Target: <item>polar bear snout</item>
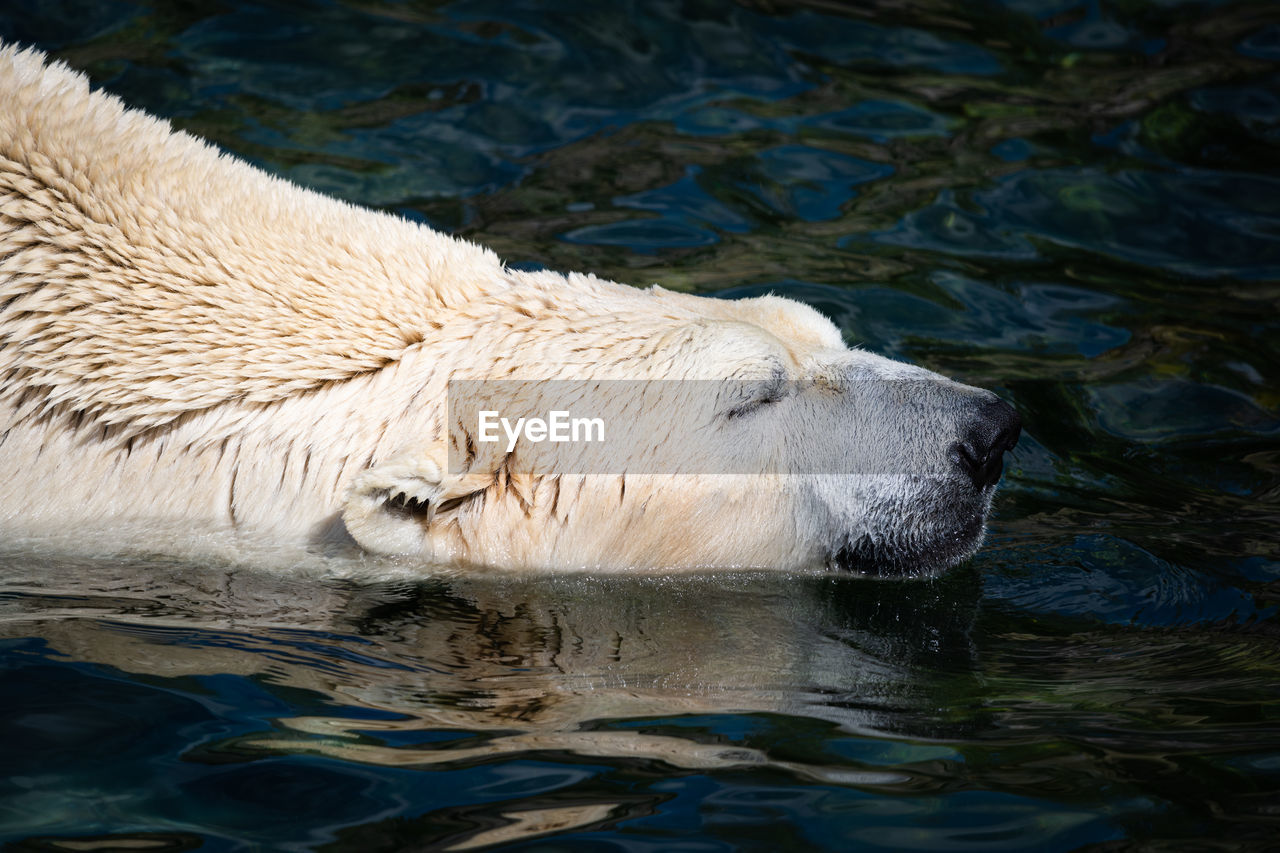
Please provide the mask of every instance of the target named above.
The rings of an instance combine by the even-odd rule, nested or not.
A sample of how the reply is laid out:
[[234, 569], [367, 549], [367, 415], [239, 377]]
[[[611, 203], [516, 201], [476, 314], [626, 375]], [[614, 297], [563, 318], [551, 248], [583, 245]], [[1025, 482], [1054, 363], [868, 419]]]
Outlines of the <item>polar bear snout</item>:
[[913, 368], [859, 357], [860, 377], [875, 369], [888, 379], [849, 382], [833, 409], [843, 430], [835, 452], [844, 474], [815, 477], [811, 483], [820, 508], [817, 512], [829, 534], [829, 568], [858, 575], [885, 578], [932, 577], [972, 556], [981, 544], [997, 484], [1003, 472], [1004, 454], [1017, 445], [1022, 421], [1015, 409], [992, 393]]
[[1002, 474], [1004, 453], [1013, 449], [1017, 443], [1021, 430], [1021, 418], [1013, 407], [997, 398], [981, 403], [970, 417], [970, 422], [964, 430], [962, 440], [951, 445], [948, 455], [951, 461], [967, 475], [977, 489], [982, 490], [994, 486]]

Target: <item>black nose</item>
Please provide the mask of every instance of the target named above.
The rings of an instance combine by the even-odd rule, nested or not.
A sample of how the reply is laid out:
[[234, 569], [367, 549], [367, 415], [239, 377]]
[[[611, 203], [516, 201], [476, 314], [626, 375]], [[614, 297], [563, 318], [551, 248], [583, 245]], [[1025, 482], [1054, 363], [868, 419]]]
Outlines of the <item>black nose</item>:
[[1020, 435], [1021, 420], [1018, 414], [1011, 406], [998, 398], [979, 404], [969, 416], [969, 423], [963, 434], [963, 440], [950, 446], [950, 459], [967, 473], [977, 488], [982, 489], [995, 484], [1000, 478], [1003, 467], [1003, 454], [1015, 446]]

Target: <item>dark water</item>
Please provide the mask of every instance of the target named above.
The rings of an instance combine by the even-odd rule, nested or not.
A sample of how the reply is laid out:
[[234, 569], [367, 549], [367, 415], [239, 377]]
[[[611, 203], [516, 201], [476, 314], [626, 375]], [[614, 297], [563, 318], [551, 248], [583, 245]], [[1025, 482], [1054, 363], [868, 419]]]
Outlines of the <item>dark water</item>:
[[569, 2], [127, 3], [34, 0], [0, 5], [0, 36], [43, 46], [125, 98], [297, 182], [477, 239], [512, 261], [734, 297], [776, 290], [831, 314], [855, 342], [1001, 392], [1026, 420], [984, 552], [938, 582], [893, 583], [772, 577], [435, 581], [424, 585], [277, 579], [216, 568], [10, 555], [0, 563], [0, 836], [15, 850], [103, 849], [424, 850], [504, 845], [527, 850], [996, 850], [1275, 849], [1280, 845], [1280, 173], [1280, 4], [1121, 0], [879, 3]]

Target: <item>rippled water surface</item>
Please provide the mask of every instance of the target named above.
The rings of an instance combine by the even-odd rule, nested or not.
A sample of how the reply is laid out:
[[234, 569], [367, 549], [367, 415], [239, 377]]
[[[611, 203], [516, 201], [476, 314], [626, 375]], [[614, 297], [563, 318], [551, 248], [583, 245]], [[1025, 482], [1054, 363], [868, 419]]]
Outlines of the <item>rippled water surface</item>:
[[0, 36], [42, 46], [120, 96], [295, 182], [485, 242], [510, 261], [727, 296], [782, 292], [827, 311], [856, 343], [1000, 391], [1025, 417], [984, 552], [940, 581], [907, 583], [780, 577], [475, 579], [369, 584], [140, 560], [77, 561], [9, 548], [0, 563], [0, 837], [15, 849], [572, 850], [992, 850], [1271, 849], [1280, 837], [1280, 194], [1280, 6], [1272, 2], [1051, 0], [868, 2], [304, 2], [270, 5], [194, 0], [164, 4], [21, 0], [0, 5]]

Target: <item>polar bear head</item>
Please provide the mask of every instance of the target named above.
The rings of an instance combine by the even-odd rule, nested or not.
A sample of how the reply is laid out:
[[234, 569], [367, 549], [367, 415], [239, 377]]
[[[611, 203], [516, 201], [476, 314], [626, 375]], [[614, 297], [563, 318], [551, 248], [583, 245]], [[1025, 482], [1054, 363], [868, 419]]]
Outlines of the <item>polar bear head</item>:
[[[431, 344], [418, 371], [436, 416], [353, 477], [341, 517], [360, 546], [377, 553], [411, 554], [445, 564], [574, 569], [764, 567], [796, 570], [825, 568], [888, 576], [931, 576], [972, 554], [980, 543], [1005, 452], [1016, 443], [1020, 426], [1016, 412], [993, 395], [926, 370], [847, 347], [833, 323], [806, 305], [774, 296], [735, 301], [707, 299], [653, 288], [645, 292], [585, 276], [511, 272], [501, 296], [463, 309], [446, 327], [466, 330], [466, 339]], [[558, 445], [548, 436], [558, 428], [565, 440]]]

